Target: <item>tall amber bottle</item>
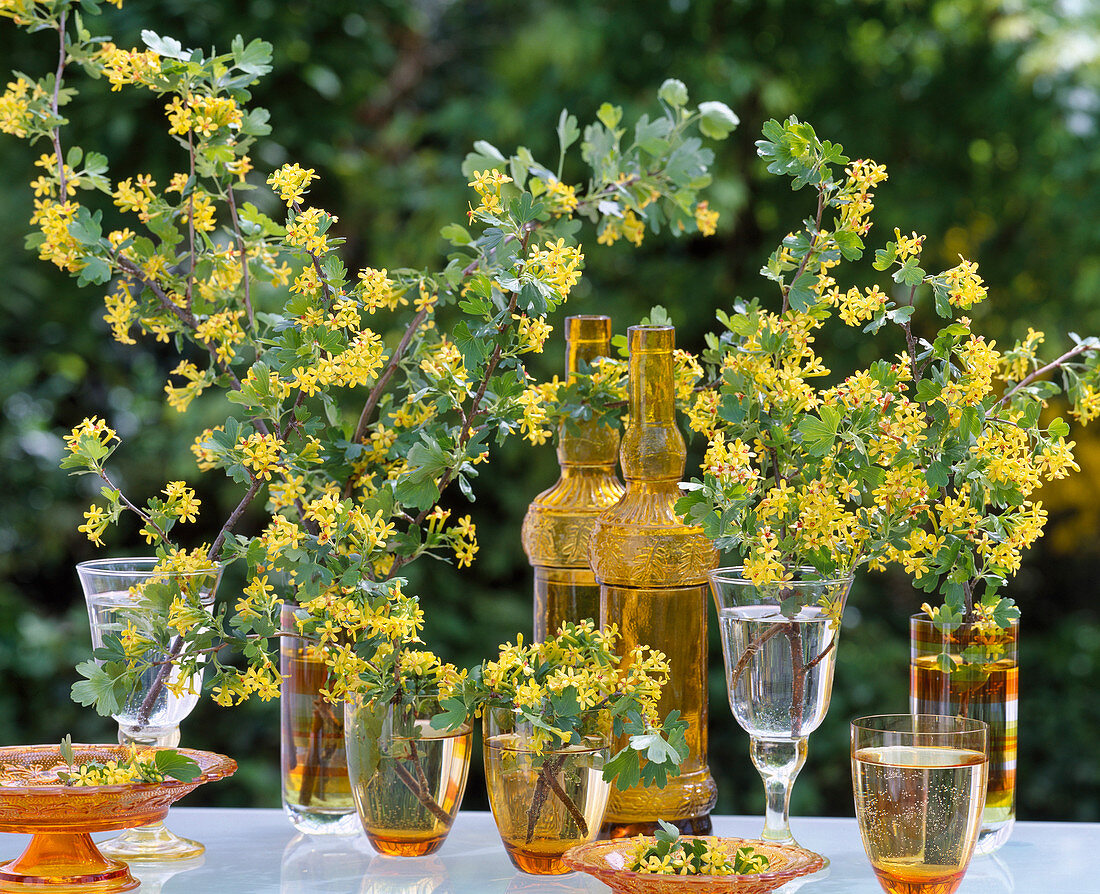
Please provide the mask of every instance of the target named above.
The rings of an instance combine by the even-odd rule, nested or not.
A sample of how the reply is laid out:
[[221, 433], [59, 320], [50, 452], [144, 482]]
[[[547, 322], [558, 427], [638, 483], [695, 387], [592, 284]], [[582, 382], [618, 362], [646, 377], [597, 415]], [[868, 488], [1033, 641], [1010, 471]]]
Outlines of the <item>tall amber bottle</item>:
[[706, 834], [711, 830], [710, 813], [716, 801], [716, 787], [707, 765], [707, 571], [718, 564], [718, 553], [699, 527], [686, 525], [674, 510], [685, 465], [685, 442], [675, 422], [673, 353], [676, 334], [672, 326], [636, 326], [629, 329], [630, 420], [622, 440], [620, 458], [627, 489], [622, 499], [597, 519], [590, 544], [591, 562], [601, 590], [601, 624], [618, 624], [624, 651], [641, 642], [666, 653], [671, 665], [671, 679], [658, 706], [662, 716], [675, 707], [688, 723], [689, 757], [664, 789], [636, 787], [623, 792], [613, 790], [605, 817], [604, 833], [614, 837], [653, 832], [658, 818], [674, 823], [685, 833]]
[[[560, 468], [560, 479], [531, 503], [522, 526], [522, 542], [534, 572], [534, 639], [539, 642], [555, 632], [563, 622], [600, 617], [600, 590], [589, 564], [588, 543], [595, 520], [600, 513], [617, 502], [625, 490], [615, 473], [619, 442], [618, 430], [590, 421], [579, 424], [571, 433], [564, 424], [559, 432], [557, 452]], [[586, 315], [566, 318], [566, 374], [569, 378], [577, 371], [579, 359], [589, 363], [610, 353], [611, 322], [608, 316]]]

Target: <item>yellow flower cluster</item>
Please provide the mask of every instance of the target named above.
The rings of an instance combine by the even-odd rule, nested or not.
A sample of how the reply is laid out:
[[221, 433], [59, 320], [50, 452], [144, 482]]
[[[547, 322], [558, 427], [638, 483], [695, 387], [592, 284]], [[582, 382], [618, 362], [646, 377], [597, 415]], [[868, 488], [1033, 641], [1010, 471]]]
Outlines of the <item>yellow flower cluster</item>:
[[374, 314], [378, 309], [395, 310], [401, 303], [407, 303], [400, 292], [394, 288], [395, 284], [389, 277], [386, 269], [365, 268], [357, 274], [361, 284], [359, 296], [369, 313]]
[[150, 87], [154, 85], [156, 77], [161, 71], [160, 56], [151, 50], [124, 50], [109, 41], [102, 45], [99, 55], [99, 60], [113, 92], [120, 91], [124, 85], [135, 84]]
[[611, 217], [605, 218], [601, 226], [597, 240], [600, 245], [612, 245], [620, 238], [624, 238], [636, 246], [640, 246], [644, 238], [645, 228], [645, 220], [638, 218], [633, 209], [628, 209], [620, 220]]
[[39, 228], [44, 238], [39, 247], [39, 256], [41, 260], [48, 261], [60, 268], [71, 273], [77, 273], [87, 265], [83, 258], [80, 243], [69, 233], [69, 227], [75, 218], [80, 206], [72, 200], [61, 203], [48, 199], [36, 200], [34, 204], [35, 209], [30, 222]]
[[151, 219], [150, 210], [156, 198], [155, 188], [157, 184], [150, 175], [140, 174], [133, 178], [128, 178], [118, 183], [112, 195], [116, 206], [124, 212], [136, 213], [143, 223], [147, 223]]
[[877, 164], [872, 160], [858, 159], [845, 169], [847, 180], [841, 201], [841, 226], [863, 236], [870, 230], [871, 224], [869, 216], [874, 209], [872, 188], [889, 178], [885, 166]]
[[709, 201], [702, 201], [697, 204], [694, 213], [697, 228], [700, 234], [705, 237], [710, 236], [715, 234], [717, 230], [717, 222], [719, 218], [719, 211], [709, 209]]
[[439, 699], [451, 698], [459, 684], [466, 676], [466, 670], [459, 671], [453, 664], [444, 662], [431, 651], [402, 649], [398, 656], [398, 668], [404, 687], [420, 692], [426, 690]]
[[715, 431], [709, 441], [703, 462], [704, 471], [726, 484], [750, 485], [758, 479], [758, 473], [751, 463], [756, 454], [738, 438], [727, 444], [725, 432]]
[[227, 310], [212, 314], [197, 323], [195, 332], [197, 337], [213, 349], [219, 361], [228, 365], [234, 358], [234, 346], [243, 342], [246, 337], [240, 321], [244, 316], [244, 310]]
[[1100, 417], [1100, 391], [1088, 384], [1084, 384], [1078, 389], [1077, 398], [1071, 412], [1076, 419], [1084, 425]]
[[553, 436], [553, 430], [547, 427], [549, 419], [546, 404], [554, 399], [559, 388], [563, 383], [555, 376], [551, 382], [547, 383], [529, 385], [517, 398], [522, 410], [522, 417], [520, 421], [520, 430], [526, 440], [535, 445], [540, 446]]
[[234, 673], [223, 677], [223, 684], [214, 687], [211, 694], [215, 703], [223, 707], [230, 707], [246, 702], [254, 693], [263, 701], [268, 701], [279, 697], [281, 689], [282, 676], [272, 661], [265, 655], [260, 658], [258, 663], [251, 663], [245, 671]]
[[185, 99], [175, 95], [164, 108], [170, 123], [169, 133], [183, 136], [191, 131], [206, 139], [216, 134], [219, 129], [239, 130], [243, 117], [242, 113], [235, 100], [230, 97], [190, 94]]
[[502, 185], [513, 182], [511, 178], [495, 169], [489, 169], [484, 171], [474, 171], [474, 179], [468, 183], [480, 197], [479, 205], [475, 208], [471, 206], [468, 216], [471, 220], [478, 215], [499, 215], [503, 210], [501, 203], [501, 189]]
[[424, 356], [420, 363], [420, 370], [441, 387], [445, 387], [447, 383], [452, 383], [464, 391], [469, 382], [462, 355], [458, 348], [444, 336], [440, 342]]
[[563, 237], [555, 241], [547, 241], [542, 248], [534, 245], [525, 262], [526, 273], [551, 287], [565, 300], [580, 278], [584, 257], [579, 246], [567, 246]]
[[554, 328], [546, 322], [544, 316], [532, 318], [522, 314], [513, 314], [512, 318], [518, 322], [517, 335], [521, 353], [542, 353], [545, 343]]
[[555, 217], [570, 216], [575, 212], [578, 204], [575, 187], [556, 179], [551, 179], [546, 185], [547, 189], [545, 195], [550, 211]]
[[115, 291], [105, 296], [104, 301], [106, 309], [103, 319], [111, 328], [114, 339], [121, 344], [130, 345], [136, 344], [136, 340], [130, 336], [129, 330], [134, 320], [138, 306], [132, 296], [130, 284], [123, 280], [117, 284]]
[[117, 761], [113, 759], [102, 763], [94, 762], [74, 767], [65, 784], [77, 787], [93, 787], [113, 785], [123, 785], [146, 781], [134, 755]]
[[235, 448], [242, 453], [242, 462], [251, 472], [253, 476], [270, 482], [272, 473], [280, 469], [286, 450], [284, 442], [274, 435], [254, 432], [238, 440]]
[[20, 76], [14, 81], [7, 83], [5, 91], [0, 97], [0, 131], [22, 139], [28, 137], [28, 130], [34, 119], [31, 101], [44, 99], [46, 94], [39, 85], [27, 81]]
[[856, 326], [877, 316], [884, 308], [889, 296], [881, 292], [877, 284], [862, 291], [854, 286], [844, 293], [834, 286], [825, 295], [829, 303], [838, 308], [840, 317], [848, 326]]
[[322, 209], [311, 207], [295, 214], [288, 222], [286, 233], [286, 241], [288, 245], [302, 248], [316, 257], [329, 252], [327, 229], [338, 221], [337, 217], [329, 214]]
[[101, 447], [105, 450], [119, 442], [116, 432], [108, 426], [105, 420], [95, 416], [86, 418], [67, 435], [63, 437], [69, 452], [74, 453], [87, 449], [89, 442]]
[[[682, 847], [674, 847], [661, 857], [652, 839], [639, 835], [626, 855], [624, 868], [630, 871], [650, 874], [692, 876], [702, 875], [719, 876], [731, 875], [736, 872], [734, 862], [722, 847], [718, 838], [708, 837], [693, 840], [693, 845], [697, 842], [703, 844], [702, 848], [694, 847], [690, 853]], [[762, 871], [768, 867], [768, 860], [763, 857], [763, 867], [756, 871]]]
[[168, 404], [179, 412], [184, 412], [195, 398], [199, 396], [213, 381], [213, 377], [209, 371], [200, 371], [197, 366], [189, 361], [181, 361], [169, 374], [181, 376], [185, 379], [186, 384], [179, 386], [174, 386], [170, 382], [164, 386]]
[[[727, 353], [722, 360], [723, 375], [732, 375], [744, 382], [744, 392], [752, 394], [761, 401], [761, 411], [778, 415], [815, 409], [818, 395], [806, 380], [830, 374], [813, 350], [813, 331], [821, 327], [822, 322], [809, 314], [789, 312], [782, 316], [768, 312], [762, 312], [753, 319], [755, 329], [746, 336], [740, 350]], [[774, 351], [764, 350], [764, 344], [777, 342], [781, 347]]]
[[696, 357], [689, 352], [681, 349], [674, 349], [674, 387], [676, 400], [685, 403], [692, 399], [695, 386], [704, 375], [703, 370]]
[[[365, 678], [377, 677], [383, 664], [396, 660], [405, 668], [406, 644], [420, 643], [419, 634], [423, 627], [423, 613], [416, 599], [403, 593], [400, 579], [388, 582], [385, 594], [379, 595], [367, 587], [338, 585], [326, 589], [314, 598], [302, 602], [298, 625], [303, 635], [321, 645], [321, 656], [332, 672], [329, 684], [320, 691], [324, 698], [334, 703], [342, 700], [350, 693], [360, 691]], [[407, 659], [409, 675], [434, 679], [452, 688], [460, 677], [452, 666], [441, 664], [431, 653], [414, 653]], [[358, 655], [354, 645], [367, 640], [381, 642], [370, 661]], [[394, 643], [400, 646], [395, 652]]]
[[310, 183], [318, 177], [313, 169], [303, 169], [296, 163], [285, 165], [270, 175], [266, 182], [276, 191], [282, 200], [286, 202], [288, 208], [294, 205], [308, 190]]
[[1041, 331], [1037, 331], [1029, 326], [1025, 338], [1016, 342], [1015, 346], [1005, 352], [1002, 360], [1003, 364], [1003, 375], [1006, 381], [1011, 382], [1021, 381], [1037, 367], [1037, 349], [1045, 342], [1045, 334]]
[[479, 548], [476, 539], [476, 527], [470, 516], [466, 515], [450, 529], [451, 543], [454, 550], [457, 564], [459, 568], [470, 566]]
[[[669, 680], [669, 666], [665, 654], [640, 645], [621, 658], [614, 654], [619, 635], [617, 626], [612, 624], [601, 630], [589, 619], [574, 624], [564, 623], [555, 635], [542, 642], [525, 645], [520, 635], [515, 642], [501, 645], [498, 659], [483, 664], [483, 680], [495, 699], [509, 701], [520, 709], [537, 710], [546, 704], [550, 694], [573, 690], [582, 712], [600, 711], [614, 694], [631, 694], [637, 698], [643, 715], [652, 724], [658, 724], [657, 704], [662, 688]], [[533, 746], [538, 751], [570, 741], [571, 733], [566, 730], [555, 728], [550, 730], [536, 730]]]
[[968, 261], [960, 257], [960, 264], [945, 273], [944, 279], [949, 291], [949, 300], [952, 305], [964, 309], [968, 309], [987, 298], [987, 292], [982, 279], [977, 272], [978, 267], [977, 263]]
[[102, 537], [112, 520], [110, 514], [93, 502], [88, 511], [83, 513], [84, 523], [78, 526], [77, 530], [86, 535], [89, 541], [98, 546], [104, 546]]

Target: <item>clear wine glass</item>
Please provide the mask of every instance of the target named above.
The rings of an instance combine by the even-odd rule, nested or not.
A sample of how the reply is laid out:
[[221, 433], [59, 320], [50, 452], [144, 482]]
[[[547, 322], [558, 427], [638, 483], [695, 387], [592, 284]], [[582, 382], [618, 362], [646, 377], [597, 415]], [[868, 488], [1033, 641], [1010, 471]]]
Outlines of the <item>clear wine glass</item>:
[[[189, 573], [156, 573], [157, 558], [151, 557], [94, 560], [76, 565], [88, 608], [93, 648], [100, 649], [109, 635], [120, 636], [128, 624], [143, 633], [152, 633], [147, 611], [139, 611], [135, 596], [151, 586], [164, 588], [156, 597], [165, 607], [177, 597], [208, 609], [213, 603], [222, 568], [218, 566]], [[121, 710], [111, 716], [118, 724], [118, 742], [145, 747], [175, 747], [180, 741], [179, 723], [193, 710], [202, 692], [202, 669], [185, 676], [180, 666], [182, 641], [177, 636], [171, 643], [167, 653], [146, 653], [143, 657], [150, 663], [123, 701]], [[103, 854], [127, 861], [140, 860], [191, 859], [203, 853], [203, 844], [177, 836], [159, 822], [127, 830], [98, 846]]]
[[790, 793], [796, 777], [806, 759], [808, 738], [826, 716], [830, 700], [840, 615], [852, 578], [823, 578], [814, 568], [794, 568], [791, 582], [759, 586], [744, 577], [742, 567], [717, 569], [708, 573], [721, 631], [730, 708], [739, 725], [751, 736], [751, 759], [764, 781], [766, 805], [762, 840], [782, 844], [796, 844], [789, 827]]
[[984, 722], [955, 716], [901, 714], [856, 718], [851, 725], [852, 776], [856, 815], [864, 847], [877, 878], [887, 894], [951, 894], [959, 887], [974, 851], [980, 829], [988, 774], [987, 740], [988, 728]]

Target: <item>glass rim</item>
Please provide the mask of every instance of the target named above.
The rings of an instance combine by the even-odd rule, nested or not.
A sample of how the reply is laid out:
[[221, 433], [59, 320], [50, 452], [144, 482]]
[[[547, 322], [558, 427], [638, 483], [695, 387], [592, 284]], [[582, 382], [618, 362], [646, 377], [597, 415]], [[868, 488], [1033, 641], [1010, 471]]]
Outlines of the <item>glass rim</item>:
[[[85, 571], [106, 577], [120, 577], [146, 573], [154, 568], [161, 560], [156, 557], [147, 556], [104, 558], [81, 561], [75, 566], [78, 573]], [[224, 571], [225, 564], [213, 561], [209, 567], [187, 571], [178, 571], [164, 572], [170, 576], [183, 577], [202, 576]], [[125, 565], [138, 567], [117, 567]]]
[[[910, 615], [908, 619], [912, 622], [934, 623], [934, 619], [930, 617], [927, 613], [922, 610]], [[1019, 625], [1019, 618], [1012, 618], [1004, 629]], [[959, 626], [969, 626], [972, 622], [962, 621]]]
[[[844, 574], [831, 577], [825, 576], [813, 566], [805, 565], [793, 566], [792, 570], [802, 573], [809, 572], [819, 576], [815, 579], [802, 579], [776, 583], [775, 586], [782, 586], [788, 588], [797, 588], [813, 586], [819, 586], [823, 584], [850, 584], [854, 579], [854, 572], [848, 572]], [[744, 565], [719, 567], [707, 571], [708, 579], [715, 582], [730, 584], [743, 584], [753, 587], [761, 586], [743, 576]]]
[[[899, 712], [859, 716], [850, 720], [850, 729], [855, 730], [921, 736], [958, 736], [984, 732], [988, 739], [989, 725], [984, 721], [956, 715], [949, 715], [918, 713], [903, 713]], [[885, 721], [896, 721], [909, 720], [915, 722], [921, 719], [934, 719], [938, 721], [951, 721], [957, 725], [954, 729], [899, 729], [886, 726]], [[871, 721], [883, 721], [883, 725], [874, 725]]]

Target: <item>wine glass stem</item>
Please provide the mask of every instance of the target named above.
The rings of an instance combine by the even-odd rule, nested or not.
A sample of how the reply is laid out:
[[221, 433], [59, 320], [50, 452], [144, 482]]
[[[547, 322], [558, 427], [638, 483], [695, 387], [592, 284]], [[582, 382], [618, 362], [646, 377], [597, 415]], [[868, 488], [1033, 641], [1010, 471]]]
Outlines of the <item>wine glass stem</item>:
[[778, 740], [751, 738], [751, 758], [764, 783], [766, 802], [764, 829], [761, 838], [766, 841], [780, 843], [794, 843], [789, 826], [789, 809], [790, 795], [794, 780], [805, 762], [808, 738]]
[[125, 745], [133, 744], [143, 748], [153, 747], [162, 748], [175, 748], [180, 743], [180, 730], [178, 725], [170, 728], [154, 730], [143, 730], [139, 728], [124, 728], [120, 723], [118, 737], [119, 743]]

